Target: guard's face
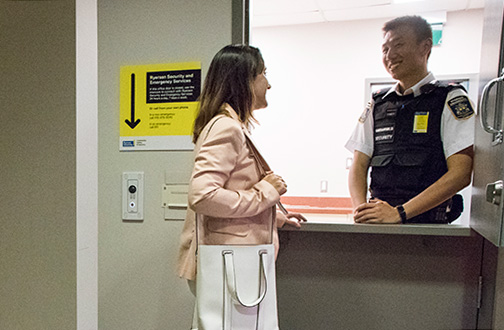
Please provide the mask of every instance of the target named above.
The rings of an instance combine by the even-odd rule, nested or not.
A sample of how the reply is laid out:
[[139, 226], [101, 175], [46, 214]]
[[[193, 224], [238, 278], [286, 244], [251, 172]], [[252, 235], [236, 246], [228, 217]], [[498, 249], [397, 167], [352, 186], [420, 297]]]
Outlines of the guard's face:
[[253, 94], [254, 94], [252, 111], [253, 110], [261, 109], [267, 107], [268, 104], [266, 98], [266, 91], [271, 88], [266, 77], [266, 68], [264, 68], [261, 74], [257, 75], [253, 83]]
[[406, 26], [402, 26], [385, 34], [382, 46], [382, 61], [388, 73], [395, 79], [401, 81], [408, 80], [409, 77], [416, 76], [420, 72], [426, 70], [428, 55], [430, 51], [430, 45], [429, 41], [421, 41], [419, 44], [411, 27]]

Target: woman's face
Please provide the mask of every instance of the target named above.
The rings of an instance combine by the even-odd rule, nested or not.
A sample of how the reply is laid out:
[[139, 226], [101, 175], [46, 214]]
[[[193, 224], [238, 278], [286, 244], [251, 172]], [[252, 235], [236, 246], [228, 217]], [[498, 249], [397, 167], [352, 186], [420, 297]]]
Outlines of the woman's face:
[[252, 110], [261, 109], [267, 107], [268, 104], [266, 98], [266, 91], [271, 88], [266, 77], [266, 68], [264, 68], [262, 72], [258, 75], [256, 77], [253, 83], [253, 101]]

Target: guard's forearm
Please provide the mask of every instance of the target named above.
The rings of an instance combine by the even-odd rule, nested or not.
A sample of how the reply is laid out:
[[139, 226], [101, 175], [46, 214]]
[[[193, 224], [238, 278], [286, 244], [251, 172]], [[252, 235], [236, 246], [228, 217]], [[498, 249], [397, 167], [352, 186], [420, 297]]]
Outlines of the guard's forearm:
[[352, 206], [355, 209], [359, 205], [366, 202], [367, 190], [368, 189], [367, 174], [369, 166], [369, 157], [357, 151], [354, 154], [354, 158], [352, 164], [350, 168], [348, 181], [349, 183], [349, 191], [351, 196]]
[[349, 189], [352, 203], [352, 207], [355, 209], [359, 205], [366, 202], [367, 190], [367, 176], [358, 175], [350, 170], [349, 177]]

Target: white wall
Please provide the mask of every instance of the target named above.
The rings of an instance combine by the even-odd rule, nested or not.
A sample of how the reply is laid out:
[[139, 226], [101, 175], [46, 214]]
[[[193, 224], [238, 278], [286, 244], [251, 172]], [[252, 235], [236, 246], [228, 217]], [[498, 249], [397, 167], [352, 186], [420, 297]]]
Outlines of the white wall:
[[98, 123], [97, 117], [98, 87], [98, 72], [97, 63], [98, 59], [97, 44], [97, 0], [76, 0], [75, 18], [76, 24], [76, 157], [76, 184], [77, 266], [77, 330], [96, 330], [98, 326], [98, 196]]
[[[361, 21], [333, 22], [281, 27], [254, 28], [251, 33], [251, 44], [260, 48], [266, 63], [268, 75], [272, 88], [267, 95], [269, 107], [256, 113], [260, 123], [253, 135], [272, 168], [285, 178], [288, 185], [288, 196], [348, 196], [346, 159], [352, 156], [344, 147], [368, 98], [365, 94], [365, 78], [389, 77], [381, 63], [382, 25], [390, 19], [374, 19]], [[443, 33], [443, 44], [433, 49], [430, 60], [429, 69], [437, 75], [468, 73], [477, 73], [479, 69], [483, 15], [482, 9], [448, 13]], [[323, 179], [328, 181], [328, 193], [320, 193], [320, 183]]]

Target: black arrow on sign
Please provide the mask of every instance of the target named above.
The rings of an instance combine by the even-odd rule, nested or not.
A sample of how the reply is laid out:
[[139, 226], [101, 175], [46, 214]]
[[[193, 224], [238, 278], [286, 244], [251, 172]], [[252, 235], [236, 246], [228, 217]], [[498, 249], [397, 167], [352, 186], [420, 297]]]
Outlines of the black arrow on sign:
[[127, 119], [125, 121], [128, 126], [133, 129], [139, 124], [141, 120], [139, 119], [138, 118], [135, 122], [135, 75], [133, 72], [131, 75], [131, 121]]

